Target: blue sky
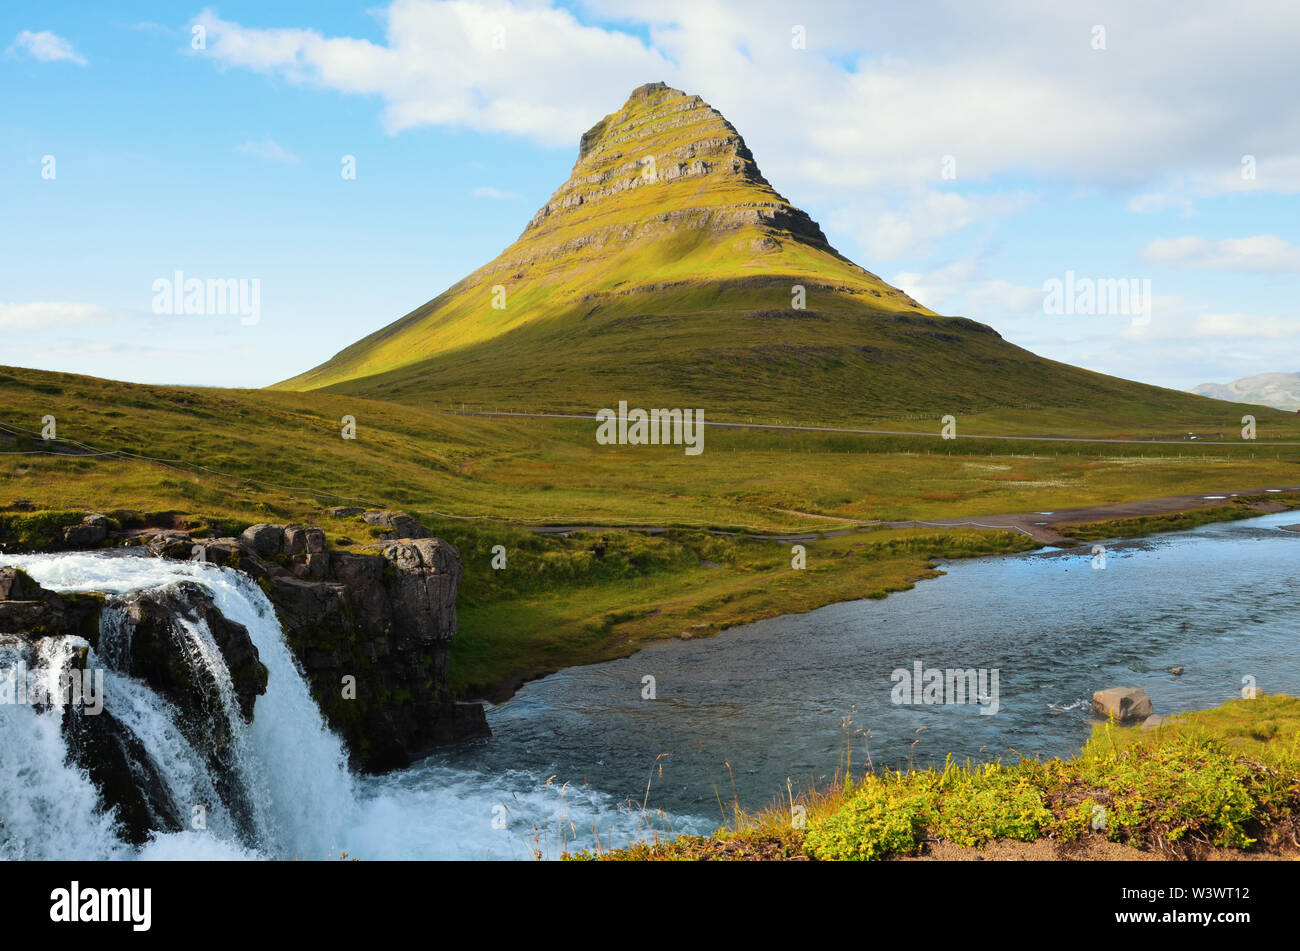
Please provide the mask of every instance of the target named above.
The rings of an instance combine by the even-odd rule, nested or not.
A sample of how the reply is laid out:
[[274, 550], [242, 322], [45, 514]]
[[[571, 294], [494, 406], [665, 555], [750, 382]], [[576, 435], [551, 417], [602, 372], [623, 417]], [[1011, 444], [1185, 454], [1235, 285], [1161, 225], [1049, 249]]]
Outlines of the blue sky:
[[[261, 386], [298, 373], [431, 298], [506, 247], [571, 170], [579, 136], [641, 83], [659, 79], [704, 97], [739, 128], [773, 186], [813, 215], [842, 252], [939, 311], [981, 319], [1029, 350], [1094, 369], [1174, 387], [1300, 368], [1300, 109], [1296, 95], [1300, 13], [1277, 4], [1095, 3], [1055, 14], [1034, 3], [881, 5], [663, 0], [657, 4], [397, 1], [388, 5], [131, 2], [97, 5], [19, 0], [0, 7], [0, 340], [0, 362], [147, 382]], [[154, 282], [179, 271], [190, 277], [260, 281], [260, 317], [153, 314]], [[1043, 284], [1073, 271], [1078, 278], [1150, 280], [1150, 321], [1124, 314], [1045, 314]], [[356, 179], [339, 174], [346, 155], [355, 156]]]

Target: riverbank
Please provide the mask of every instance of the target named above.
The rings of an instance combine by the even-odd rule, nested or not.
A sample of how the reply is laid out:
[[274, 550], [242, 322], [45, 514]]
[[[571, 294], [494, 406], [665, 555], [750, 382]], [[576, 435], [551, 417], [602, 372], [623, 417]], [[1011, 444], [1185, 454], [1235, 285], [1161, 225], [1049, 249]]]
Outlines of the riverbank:
[[[747, 537], [665, 529], [658, 535], [647, 531], [583, 529], [538, 536], [530, 530], [484, 532], [474, 527], [442, 524], [437, 531], [459, 547], [468, 567], [460, 605], [461, 635], [451, 647], [453, 690], [497, 702], [510, 697], [523, 683], [568, 667], [624, 657], [659, 639], [711, 636], [727, 629], [786, 614], [798, 614], [843, 601], [885, 597], [942, 574], [938, 561], [1029, 551], [1047, 544], [1067, 545], [1185, 530], [1214, 522], [1233, 521], [1300, 507], [1300, 492], [1260, 490], [1166, 497], [1046, 513], [1026, 513], [920, 523], [893, 523], [779, 537]], [[491, 562], [491, 544], [503, 544], [513, 560], [500, 572], [473, 571], [473, 565]], [[803, 569], [793, 569], [795, 544], [803, 548]]]
[[[938, 561], [1030, 551], [1054, 540], [1059, 545], [1147, 535], [1300, 507], [1300, 493], [1257, 491], [1173, 496], [1041, 513], [953, 517], [937, 521], [882, 523], [786, 535], [746, 535], [677, 528], [647, 530], [592, 528], [539, 532], [534, 527], [432, 519], [423, 523], [459, 549], [466, 570], [458, 602], [459, 630], [450, 647], [449, 687], [456, 697], [503, 701], [528, 682], [566, 668], [629, 656], [656, 640], [707, 637], [744, 624], [851, 600], [881, 598], [942, 574]], [[23, 509], [0, 514], [0, 544], [41, 551], [85, 514], [76, 510], [38, 510], [28, 502]], [[231, 516], [109, 511], [114, 526], [148, 525], [184, 530], [197, 537], [239, 534], [247, 521]], [[318, 511], [311, 521], [322, 526], [332, 550], [357, 549], [385, 530], [332, 510]]]
[[759, 860], [932, 860], [1300, 859], [1300, 698], [1275, 695], [1230, 701], [1214, 709], [1172, 717], [1152, 731], [1101, 723], [1076, 757], [977, 765], [948, 763], [943, 769], [866, 772], [837, 779], [826, 787], [795, 793], [751, 814], [734, 802], [730, 821], [713, 836], [684, 836], [609, 850], [589, 850], [568, 857], [577, 860], [696, 861]]

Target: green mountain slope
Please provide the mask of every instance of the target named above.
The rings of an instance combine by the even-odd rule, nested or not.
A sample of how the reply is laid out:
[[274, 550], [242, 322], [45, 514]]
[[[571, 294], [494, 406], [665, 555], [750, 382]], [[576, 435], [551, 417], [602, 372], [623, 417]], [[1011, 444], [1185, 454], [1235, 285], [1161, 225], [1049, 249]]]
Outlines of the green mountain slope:
[[572, 175], [501, 255], [417, 310], [344, 350], [322, 365], [277, 386], [430, 404], [589, 413], [625, 398], [634, 406], [699, 406], [713, 419], [849, 422], [999, 412], [986, 425], [1047, 433], [1058, 427], [1117, 434], [1227, 428], [1239, 424], [1228, 406], [1047, 361], [1005, 341], [989, 327], [964, 318], [939, 316], [834, 251], [816, 223], [771, 188], [735, 128], [698, 97], [654, 83], [635, 90], [625, 105], [584, 134]]

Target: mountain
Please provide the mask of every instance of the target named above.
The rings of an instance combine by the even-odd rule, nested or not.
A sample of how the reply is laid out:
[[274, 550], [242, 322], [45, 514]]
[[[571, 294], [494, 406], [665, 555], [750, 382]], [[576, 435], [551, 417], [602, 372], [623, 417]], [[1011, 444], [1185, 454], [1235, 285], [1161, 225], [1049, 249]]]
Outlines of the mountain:
[[1193, 388], [1191, 392], [1221, 400], [1274, 407], [1279, 409], [1300, 411], [1300, 373], [1279, 372], [1261, 374], [1245, 377], [1226, 384], [1206, 383]]
[[854, 421], [1004, 409], [1021, 425], [1046, 408], [1052, 422], [1103, 418], [1117, 432], [1154, 424], [1179, 429], [1232, 417], [1187, 394], [1133, 383], [1046, 360], [1004, 341], [992, 328], [967, 318], [940, 316], [835, 251], [816, 222], [772, 188], [736, 128], [700, 98], [655, 82], [635, 89], [625, 104], [582, 135], [573, 172], [502, 254], [420, 307], [278, 388], [313, 389], [431, 405], [587, 412], [628, 399], [632, 406], [702, 407], [715, 419]]

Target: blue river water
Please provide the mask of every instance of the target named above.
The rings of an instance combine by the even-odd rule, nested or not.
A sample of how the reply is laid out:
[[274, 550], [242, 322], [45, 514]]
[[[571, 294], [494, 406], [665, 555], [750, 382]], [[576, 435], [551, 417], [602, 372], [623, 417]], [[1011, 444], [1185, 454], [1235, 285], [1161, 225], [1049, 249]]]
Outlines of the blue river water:
[[[1206, 708], [1238, 696], [1250, 677], [1264, 692], [1300, 692], [1300, 534], [1282, 529], [1299, 519], [1291, 512], [1108, 545], [1103, 569], [1095, 566], [1091, 546], [943, 563], [945, 575], [884, 599], [846, 602], [732, 629], [714, 638], [660, 643], [623, 660], [566, 670], [527, 685], [488, 714], [495, 737], [432, 757], [422, 768], [452, 767], [496, 776], [545, 777], [659, 807], [689, 827], [720, 825], [719, 799], [757, 807], [794, 788], [833, 777], [850, 747], [854, 772], [869, 759], [876, 767], [941, 764], [950, 752], [959, 760], [1071, 755], [1090, 735], [1090, 698], [1096, 689], [1119, 685], [1143, 688], [1161, 715]], [[982, 713], [978, 704], [898, 704], [891, 674], [920, 662], [928, 668], [983, 668], [998, 671], [997, 713]], [[646, 676], [654, 677], [655, 699], [643, 699]], [[403, 777], [418, 783], [421, 766]]]

